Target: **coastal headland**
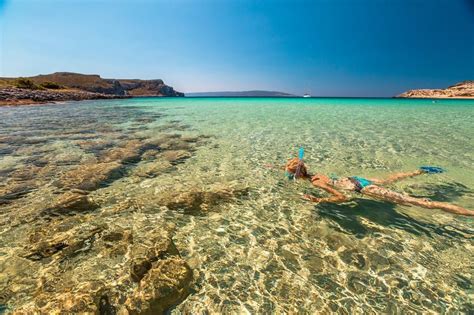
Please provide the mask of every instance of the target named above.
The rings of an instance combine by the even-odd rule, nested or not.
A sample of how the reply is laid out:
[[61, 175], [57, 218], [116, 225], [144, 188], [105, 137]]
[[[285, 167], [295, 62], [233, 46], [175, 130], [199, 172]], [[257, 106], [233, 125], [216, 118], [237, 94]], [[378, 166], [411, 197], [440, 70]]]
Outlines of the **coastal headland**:
[[57, 73], [21, 78], [0, 78], [0, 105], [16, 105], [37, 104], [62, 101], [71, 101], [101, 99], [108, 99], [152, 96], [157, 97], [182, 97], [184, 94], [173, 89], [173, 87], [166, 85], [161, 79], [151, 80], [127, 79], [105, 79], [95, 74], [85, 74], [66, 72], [55, 72]]
[[410, 90], [399, 95], [396, 97], [403, 98], [474, 98], [474, 80], [467, 80], [469, 81], [464, 81], [451, 86], [445, 89], [420, 89]]

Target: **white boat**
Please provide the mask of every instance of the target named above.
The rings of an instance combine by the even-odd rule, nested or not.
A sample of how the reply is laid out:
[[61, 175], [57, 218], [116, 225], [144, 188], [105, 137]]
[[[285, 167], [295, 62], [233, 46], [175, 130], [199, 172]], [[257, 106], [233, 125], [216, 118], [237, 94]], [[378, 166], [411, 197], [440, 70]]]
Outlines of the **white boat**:
[[302, 96], [305, 98], [310, 98], [311, 96], [311, 95], [306, 93]]

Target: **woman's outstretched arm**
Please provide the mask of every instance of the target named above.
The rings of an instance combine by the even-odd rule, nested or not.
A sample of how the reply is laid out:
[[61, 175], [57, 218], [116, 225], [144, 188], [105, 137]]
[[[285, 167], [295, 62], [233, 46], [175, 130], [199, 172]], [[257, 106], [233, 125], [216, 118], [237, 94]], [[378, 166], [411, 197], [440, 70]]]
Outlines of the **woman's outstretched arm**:
[[320, 180], [320, 176], [316, 175], [311, 180], [312, 183], [314, 187], [320, 188], [332, 195], [331, 197], [321, 198], [316, 197], [308, 194], [303, 194], [303, 199], [308, 200], [313, 202], [322, 203], [326, 202], [333, 203], [339, 203], [347, 201], [348, 199], [344, 194]]

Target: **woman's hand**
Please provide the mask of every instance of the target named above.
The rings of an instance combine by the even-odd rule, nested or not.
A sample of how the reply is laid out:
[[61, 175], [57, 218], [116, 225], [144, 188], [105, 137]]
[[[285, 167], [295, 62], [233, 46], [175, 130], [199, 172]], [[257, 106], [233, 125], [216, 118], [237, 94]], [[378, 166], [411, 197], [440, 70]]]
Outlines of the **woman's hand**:
[[313, 202], [318, 203], [322, 201], [322, 198], [318, 198], [308, 194], [301, 194], [301, 198], [305, 200]]

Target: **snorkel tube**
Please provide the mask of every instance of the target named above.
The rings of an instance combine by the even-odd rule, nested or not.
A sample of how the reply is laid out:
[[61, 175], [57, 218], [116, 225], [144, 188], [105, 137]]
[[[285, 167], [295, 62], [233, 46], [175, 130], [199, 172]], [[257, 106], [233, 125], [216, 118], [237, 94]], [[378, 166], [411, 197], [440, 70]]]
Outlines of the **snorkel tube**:
[[300, 147], [298, 156], [299, 160], [294, 176], [294, 180], [298, 179], [299, 178], [304, 177], [304, 175], [301, 170], [304, 165], [303, 159], [304, 155], [304, 148], [302, 147]]

